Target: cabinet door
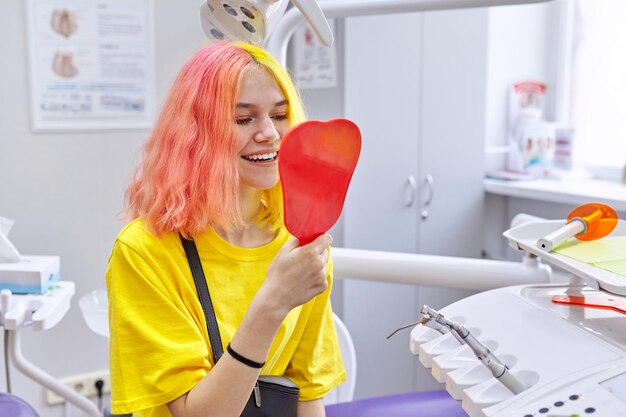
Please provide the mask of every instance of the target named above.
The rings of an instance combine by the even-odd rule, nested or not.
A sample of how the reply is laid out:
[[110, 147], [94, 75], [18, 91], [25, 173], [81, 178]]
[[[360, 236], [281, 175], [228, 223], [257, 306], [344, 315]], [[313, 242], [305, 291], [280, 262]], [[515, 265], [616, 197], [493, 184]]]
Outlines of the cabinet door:
[[[423, 64], [423, 78], [419, 161], [420, 181], [424, 184], [425, 176], [431, 176], [434, 184], [434, 192], [430, 196], [428, 190], [423, 190], [420, 201], [421, 209], [420, 213], [427, 212], [427, 218], [421, 218], [419, 240], [420, 253], [436, 255], [479, 257], [481, 248], [483, 205], [484, 144], [486, 115], [487, 41], [488, 15], [487, 8], [456, 11], [424, 13]], [[428, 206], [424, 200], [428, 197], [432, 198]]]
[[[417, 251], [418, 224], [416, 220], [417, 193], [408, 206], [406, 201], [412, 198], [408, 177], [417, 178], [420, 101], [419, 91], [421, 18], [419, 14], [410, 14], [347, 18], [345, 33], [345, 115], [360, 127], [363, 140], [361, 157], [349, 190], [344, 212], [344, 247], [411, 252]], [[414, 321], [417, 314], [415, 286], [346, 280], [344, 284], [344, 320], [355, 342], [358, 362], [358, 381], [356, 387], [356, 398], [362, 398], [413, 390], [417, 360], [409, 353], [407, 332], [388, 340], [384, 338], [398, 325]]]
[[[349, 192], [344, 214], [344, 243], [346, 247], [453, 256], [479, 257], [481, 245], [482, 193], [485, 89], [487, 10], [480, 9], [450, 12], [414, 13], [346, 19], [345, 38], [345, 115], [360, 126], [363, 136], [362, 155]], [[464, 291], [346, 280], [344, 284], [344, 319], [355, 341], [358, 363], [357, 399], [410, 391], [442, 388], [409, 352], [408, 333], [401, 334], [390, 340], [384, 338], [395, 326], [417, 320], [419, 308], [424, 303], [440, 308], [470, 294]], [[430, 190], [423, 181], [427, 174], [434, 180], [434, 191], [427, 205]], [[417, 200], [411, 201], [409, 177], [415, 177]]]
[[[476, 258], [480, 257], [482, 248], [484, 195], [483, 191], [484, 145], [486, 114], [488, 33], [488, 8], [425, 13], [423, 23], [423, 73], [421, 125], [419, 161], [420, 181], [423, 186], [428, 175], [432, 178], [434, 193], [423, 188], [420, 198], [419, 252], [423, 254]], [[467, 291], [425, 287], [420, 289], [418, 296], [419, 303], [441, 308], [471, 294]]]

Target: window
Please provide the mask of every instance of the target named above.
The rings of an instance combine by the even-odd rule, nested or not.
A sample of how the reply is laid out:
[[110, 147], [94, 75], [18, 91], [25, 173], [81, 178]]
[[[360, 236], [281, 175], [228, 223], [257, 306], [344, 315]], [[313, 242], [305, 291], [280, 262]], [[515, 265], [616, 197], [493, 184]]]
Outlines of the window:
[[626, 15], [626, 0], [575, 0], [572, 16], [572, 53], [570, 110], [571, 122], [576, 130], [574, 159], [576, 163], [592, 170], [602, 169], [612, 177], [619, 174], [626, 163], [626, 26], [624, 22]]

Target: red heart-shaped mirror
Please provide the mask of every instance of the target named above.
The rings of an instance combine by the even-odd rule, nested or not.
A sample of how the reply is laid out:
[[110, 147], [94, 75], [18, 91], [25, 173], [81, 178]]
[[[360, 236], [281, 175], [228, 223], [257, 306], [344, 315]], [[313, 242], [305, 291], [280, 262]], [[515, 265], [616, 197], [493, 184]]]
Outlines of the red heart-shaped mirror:
[[357, 125], [346, 119], [334, 119], [326, 122], [312, 120], [301, 123], [289, 130], [282, 139], [278, 160], [280, 179], [283, 191], [285, 224], [290, 233], [299, 239], [301, 245], [307, 244], [330, 229], [340, 216], [350, 181], [359, 158], [361, 143], [361, 135]]

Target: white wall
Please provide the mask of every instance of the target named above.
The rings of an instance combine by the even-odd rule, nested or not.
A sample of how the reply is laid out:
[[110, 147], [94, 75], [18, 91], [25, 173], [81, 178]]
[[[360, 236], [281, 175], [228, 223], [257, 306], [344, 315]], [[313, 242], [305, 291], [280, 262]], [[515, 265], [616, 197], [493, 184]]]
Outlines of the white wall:
[[[547, 83], [547, 117], [550, 121], [554, 116], [554, 97], [556, 84], [557, 50], [559, 35], [562, 30], [559, 26], [559, 14], [563, 0], [557, 0], [547, 3], [527, 5], [496, 7], [489, 9], [489, 24], [488, 65], [487, 74], [488, 80], [485, 147], [507, 146], [506, 138], [508, 99], [508, 89], [515, 83], [529, 80]], [[489, 156], [486, 161], [486, 169], [504, 169], [505, 157], [501, 156]]]
[[[89, 331], [76, 304], [79, 297], [91, 290], [104, 286], [104, 272], [114, 238], [124, 223], [116, 218], [122, 207], [123, 190], [129, 178], [134, 157], [139, 147], [148, 134], [148, 130], [105, 132], [34, 134], [30, 131], [29, 117], [27, 49], [24, 0], [2, 0], [0, 7], [1, 66], [0, 73], [0, 215], [17, 220], [10, 237], [22, 254], [60, 255], [62, 279], [75, 282], [76, 290], [71, 309], [62, 322], [51, 330], [41, 332], [23, 331], [24, 356], [54, 376], [62, 377], [108, 368], [108, 340]], [[174, 75], [187, 57], [205, 41], [199, 22], [197, 1], [155, 0], [156, 48], [156, 77], [158, 101], [161, 102]], [[22, 397], [35, 407], [42, 417], [63, 416], [63, 406], [47, 407], [44, 403], [43, 390], [14, 370], [11, 374], [14, 393]], [[4, 376], [0, 374], [0, 392], [5, 390]], [[75, 409], [73, 416], [80, 417], [82, 413]]]
[[[525, 80], [541, 81], [547, 84], [547, 117], [550, 121], [554, 116], [554, 96], [557, 79], [555, 71], [557, 64], [559, 35], [563, 29], [559, 27], [562, 2], [568, 0], [558, 0], [542, 4], [496, 7], [489, 9], [489, 42], [488, 46], [486, 130], [485, 147], [502, 147], [507, 145], [506, 133], [507, 125], [508, 90], [512, 84]], [[519, 258], [509, 248], [501, 234], [508, 227], [517, 207], [509, 207], [509, 200], [503, 197], [486, 195], [485, 202], [483, 248], [487, 257], [498, 259], [510, 257]], [[485, 154], [485, 170], [505, 169], [505, 154]], [[550, 205], [540, 203], [532, 210], [542, 217]]]

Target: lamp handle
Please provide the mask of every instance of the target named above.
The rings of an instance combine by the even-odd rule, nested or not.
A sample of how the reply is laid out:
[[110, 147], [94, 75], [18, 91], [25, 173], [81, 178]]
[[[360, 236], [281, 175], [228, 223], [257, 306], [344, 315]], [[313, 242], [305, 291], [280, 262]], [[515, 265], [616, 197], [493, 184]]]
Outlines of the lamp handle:
[[296, 6], [317, 36], [320, 41], [326, 46], [331, 46], [333, 43], [333, 34], [326, 18], [316, 0], [290, 0]]

